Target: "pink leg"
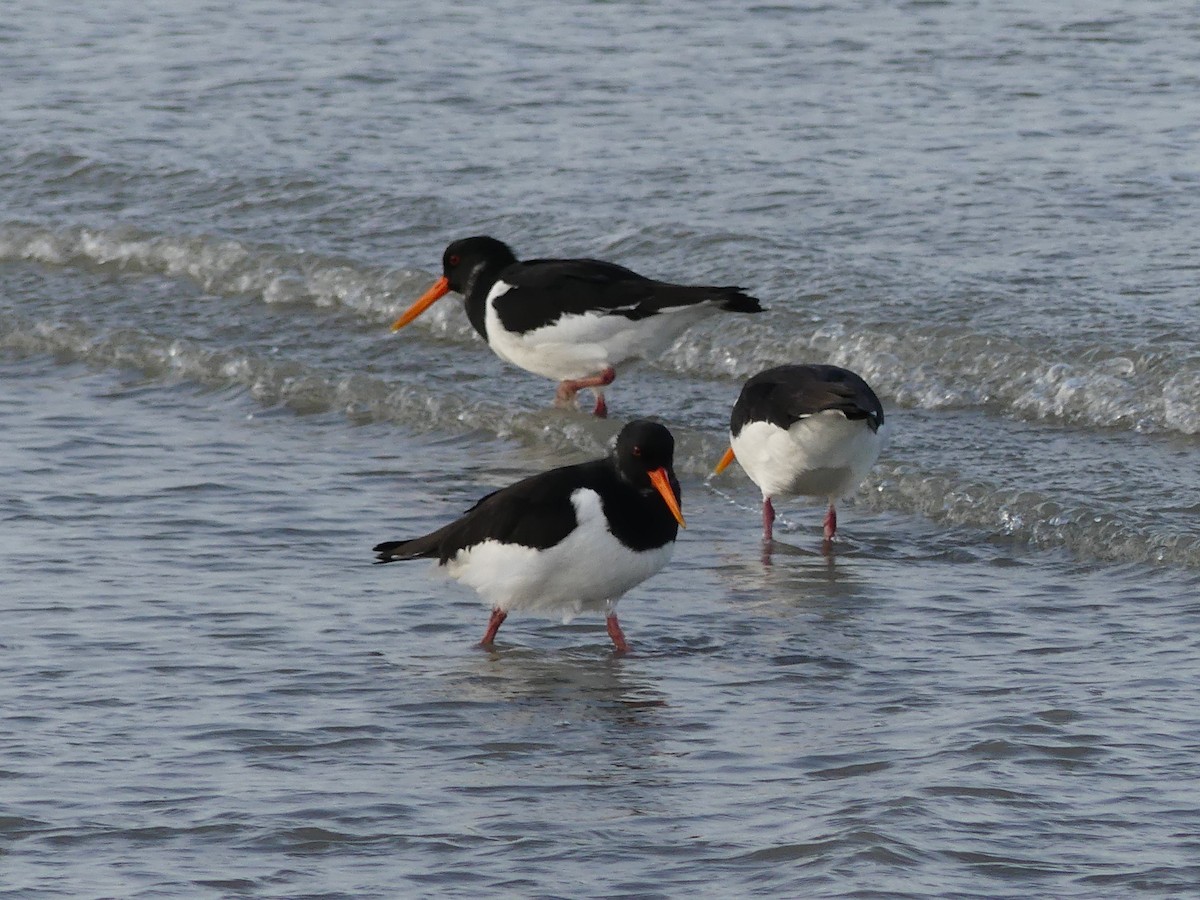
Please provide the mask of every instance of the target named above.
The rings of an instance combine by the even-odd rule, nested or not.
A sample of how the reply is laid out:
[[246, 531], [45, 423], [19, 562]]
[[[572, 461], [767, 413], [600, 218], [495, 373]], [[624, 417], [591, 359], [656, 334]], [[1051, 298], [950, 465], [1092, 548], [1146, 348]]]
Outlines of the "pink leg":
[[615, 613], [610, 613], [607, 617], [607, 631], [614, 644], [615, 648], [618, 653], [627, 653], [629, 648]]
[[578, 388], [576, 387], [574, 382], [568, 381], [559, 382], [556, 392], [555, 405], [562, 407], [568, 407], [573, 405]]
[[826, 542], [831, 542], [836, 532], [837, 526], [837, 519], [836, 510], [832, 501], [828, 508], [826, 516], [824, 520], [824, 534]]
[[776, 516], [770, 497], [765, 497], [763, 503], [763, 538], [764, 542], [771, 542], [773, 539], [773, 526]]
[[507, 612], [497, 607], [492, 610], [491, 615], [487, 629], [483, 638], [480, 642], [480, 646], [489, 647], [493, 644], [496, 635], [501, 625], [507, 617]]
[[[585, 388], [601, 388], [611, 384], [615, 378], [615, 369], [609, 366], [596, 375], [574, 380], [564, 380], [558, 386], [556, 393], [556, 405], [567, 406], [572, 405], [579, 390]], [[594, 413], [597, 417], [607, 417], [607, 408], [601, 391], [597, 391], [597, 400]]]

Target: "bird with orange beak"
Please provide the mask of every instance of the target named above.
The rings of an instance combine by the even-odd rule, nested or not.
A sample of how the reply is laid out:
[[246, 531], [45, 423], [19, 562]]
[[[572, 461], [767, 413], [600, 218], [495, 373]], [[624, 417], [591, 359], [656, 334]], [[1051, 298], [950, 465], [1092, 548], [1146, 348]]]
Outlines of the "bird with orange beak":
[[817, 496], [829, 500], [823, 525], [825, 549], [829, 549], [837, 529], [836, 501], [859, 485], [874, 464], [887, 440], [887, 427], [881, 402], [866, 381], [854, 372], [833, 365], [785, 365], [762, 371], [746, 381], [732, 410], [730, 422], [730, 447], [717, 465], [714, 474], [720, 474], [735, 458], [761, 491], [763, 499], [763, 541], [772, 542], [775, 513], [773, 499], [790, 496]]
[[639, 419], [624, 426], [608, 457], [540, 473], [484, 497], [461, 518], [420, 538], [382, 543], [373, 548], [380, 563], [419, 558], [435, 558], [451, 577], [475, 589], [493, 612], [481, 645], [490, 647], [509, 611], [520, 610], [563, 617], [564, 623], [583, 612], [604, 611], [609, 635], [618, 653], [629, 650], [614, 608], [622, 595], [663, 568], [671, 557], [679, 527], [684, 527], [679, 483], [673, 471], [674, 440], [667, 427]]
[[716, 311], [754, 313], [763, 311], [758, 301], [736, 287], [688, 286], [653, 280], [616, 264], [592, 259], [542, 259], [519, 261], [507, 245], [493, 237], [477, 236], [451, 242], [443, 254], [443, 274], [392, 326], [393, 332], [404, 328], [449, 291], [463, 295], [468, 320], [499, 357], [526, 370], [557, 381], [556, 404], [572, 405], [579, 389], [591, 389], [597, 398], [593, 413], [603, 418], [608, 412], [603, 390], [616, 378], [616, 367], [633, 358], [658, 355], [689, 327]]

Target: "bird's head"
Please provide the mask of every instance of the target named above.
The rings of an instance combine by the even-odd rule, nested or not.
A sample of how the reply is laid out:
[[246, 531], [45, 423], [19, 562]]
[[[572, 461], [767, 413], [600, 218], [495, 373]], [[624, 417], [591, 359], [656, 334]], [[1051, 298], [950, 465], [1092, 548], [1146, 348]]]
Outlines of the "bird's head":
[[673, 470], [674, 438], [665, 426], [646, 420], [636, 420], [624, 426], [618, 435], [613, 453], [615, 464], [620, 475], [639, 489], [656, 491], [680, 526], [686, 527], [679, 504], [680, 493], [679, 484]]
[[487, 236], [476, 236], [455, 241], [448, 245], [443, 255], [443, 275], [392, 324], [391, 331], [397, 331], [414, 320], [439, 299], [451, 291], [467, 296], [483, 276], [490, 276], [493, 282], [503, 269], [517, 261], [511, 249], [500, 240]]

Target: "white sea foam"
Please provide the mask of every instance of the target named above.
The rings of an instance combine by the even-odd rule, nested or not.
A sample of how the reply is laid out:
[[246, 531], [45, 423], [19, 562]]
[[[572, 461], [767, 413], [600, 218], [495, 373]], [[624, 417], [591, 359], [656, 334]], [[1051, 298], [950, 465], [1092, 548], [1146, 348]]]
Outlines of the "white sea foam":
[[[558, 410], [513, 411], [509, 406], [481, 399], [478, 394], [417, 383], [398, 385], [386, 379], [343, 370], [333, 370], [235, 349], [212, 350], [186, 340], [125, 328], [97, 333], [80, 324], [28, 322], [9, 316], [2, 320], [0, 352], [19, 357], [51, 354], [63, 361], [81, 361], [92, 367], [139, 371], [147, 379], [163, 383], [189, 381], [214, 389], [241, 388], [262, 407], [285, 407], [299, 414], [339, 413], [358, 423], [393, 422], [415, 432], [485, 432], [540, 448], [555, 458], [582, 458], [600, 453], [620, 424], [565, 414]], [[881, 462], [852, 500], [865, 506], [915, 514], [952, 526], [978, 528], [1002, 537], [1044, 547], [1061, 547], [1087, 558], [1163, 562], [1200, 567], [1200, 536], [1141, 518], [1133, 511], [1082, 500], [1059, 498], [1043, 491], [1009, 487], [930, 471], [918, 462]], [[725, 434], [673, 426], [677, 442], [676, 469], [685, 477], [701, 478], [708, 474], [725, 446]], [[758, 496], [746, 482], [747, 496]]]
[[[933, 410], [983, 406], [1020, 419], [1058, 421], [1074, 425], [1200, 434], [1200, 359], [1193, 354], [1173, 355], [1169, 349], [1119, 352], [1105, 346], [1031, 346], [1011, 338], [919, 324], [851, 326], [779, 308], [761, 316], [720, 316], [688, 331], [654, 364], [676, 373], [705, 379], [726, 378], [743, 379], [767, 367], [789, 362], [827, 362], [854, 369], [891, 402], [904, 407]], [[388, 322], [426, 287], [432, 276], [416, 271], [375, 269], [343, 260], [206, 237], [153, 235], [128, 229], [45, 228], [11, 224], [0, 227], [0, 260], [28, 260], [51, 266], [96, 266], [189, 279], [213, 294], [252, 297], [270, 305], [291, 304], [342, 308], [377, 322]], [[436, 304], [414, 326], [443, 340], [472, 342], [476, 339], [457, 300]]]
[[853, 329], [839, 323], [817, 325], [807, 330], [774, 327], [756, 336], [753, 324], [722, 322], [722, 327], [689, 334], [670, 349], [661, 364], [688, 374], [744, 378], [771, 366], [792, 362], [832, 363], [857, 371], [885, 397], [900, 406], [932, 410], [984, 406], [1021, 419], [1059, 421], [1075, 425], [1126, 428], [1143, 432], [1166, 431], [1200, 434], [1200, 361], [1191, 358], [1175, 362], [1146, 354], [1115, 354], [1103, 347], [1033, 349], [1013, 340], [943, 329], [925, 330], [913, 326]]
[[[80, 228], [46, 229], [33, 226], [9, 224], [0, 227], [0, 260], [26, 260], [56, 267], [70, 266], [99, 267], [188, 279], [210, 293], [229, 296], [250, 295], [268, 304], [303, 304], [319, 307], [341, 307], [377, 321], [389, 321], [425, 288], [431, 276], [408, 270], [388, 270], [356, 265], [348, 261], [204, 236], [155, 235], [127, 228], [101, 229]], [[426, 326], [445, 333], [470, 332], [464, 317], [455, 318], [444, 310], [424, 317]]]

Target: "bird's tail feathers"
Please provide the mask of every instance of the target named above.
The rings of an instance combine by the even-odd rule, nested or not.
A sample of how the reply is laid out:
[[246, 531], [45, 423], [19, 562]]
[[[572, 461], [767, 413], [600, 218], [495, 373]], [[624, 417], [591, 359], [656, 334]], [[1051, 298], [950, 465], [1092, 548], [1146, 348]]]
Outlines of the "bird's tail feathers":
[[378, 544], [373, 548], [377, 563], [386, 563], [436, 555], [436, 548], [429, 540], [429, 536], [407, 540], [388, 541]]
[[762, 312], [763, 308], [758, 299], [744, 292], [741, 288], [734, 286], [726, 286], [713, 289], [720, 295], [720, 308], [725, 311], [743, 313], [755, 313]]

